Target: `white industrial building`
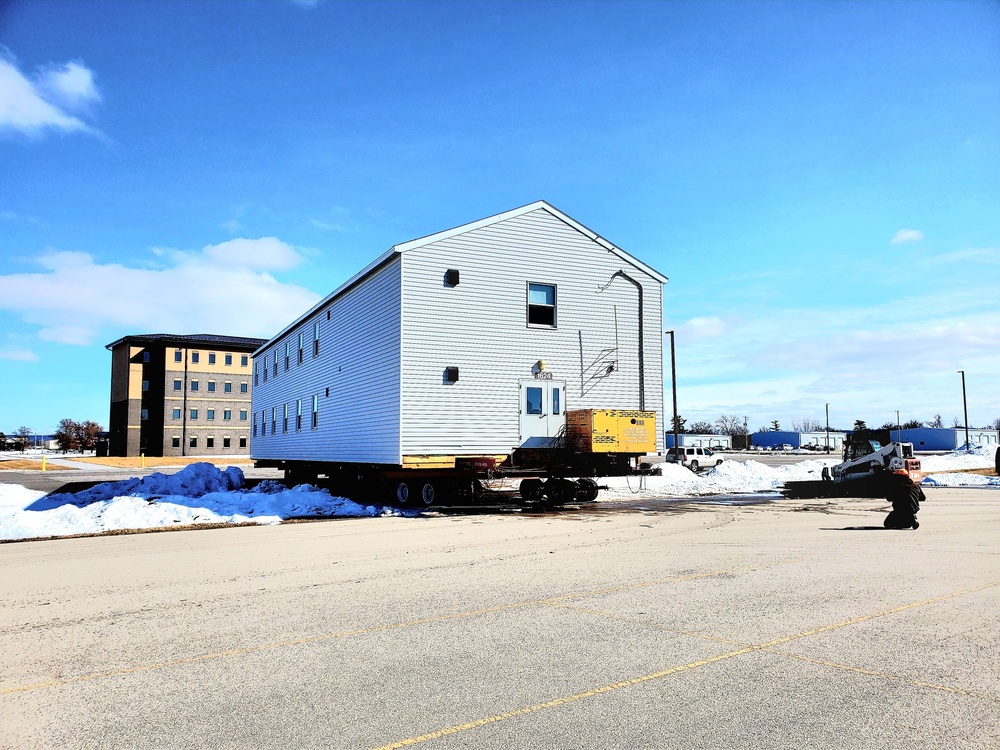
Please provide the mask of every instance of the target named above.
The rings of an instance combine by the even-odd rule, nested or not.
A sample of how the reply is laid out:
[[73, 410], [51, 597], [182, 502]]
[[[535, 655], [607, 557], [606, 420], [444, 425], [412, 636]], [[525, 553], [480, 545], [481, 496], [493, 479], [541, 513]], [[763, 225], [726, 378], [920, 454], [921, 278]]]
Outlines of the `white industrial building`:
[[751, 437], [753, 446], [767, 448], [773, 448], [788, 445], [795, 449], [808, 447], [812, 449], [836, 451], [841, 451], [847, 434], [839, 431], [819, 431], [809, 432], [787, 431], [769, 431], [756, 431]]
[[[733, 446], [733, 438], [729, 435], [685, 433], [678, 433], [677, 438], [680, 447], [698, 447], [713, 448], [723, 450], [730, 450]], [[667, 431], [664, 436], [665, 440], [665, 446], [668, 448], [674, 447], [674, 433]]]
[[[388, 464], [409, 467], [454, 465], [456, 455], [507, 455], [514, 447], [535, 445], [560, 433], [567, 409], [624, 409], [653, 411], [663, 425], [662, 288], [667, 278], [542, 200], [485, 219], [394, 246], [259, 348], [253, 358], [251, 454], [256, 459]], [[658, 430], [657, 449], [662, 450], [662, 435]]]

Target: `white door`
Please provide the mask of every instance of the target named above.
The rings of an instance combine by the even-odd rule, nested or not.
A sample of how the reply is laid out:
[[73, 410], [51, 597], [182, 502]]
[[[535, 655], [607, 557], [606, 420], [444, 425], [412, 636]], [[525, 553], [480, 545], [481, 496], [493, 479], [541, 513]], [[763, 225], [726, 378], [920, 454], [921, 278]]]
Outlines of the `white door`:
[[558, 436], [565, 425], [565, 382], [553, 380], [520, 380], [520, 447], [542, 447], [549, 439]]

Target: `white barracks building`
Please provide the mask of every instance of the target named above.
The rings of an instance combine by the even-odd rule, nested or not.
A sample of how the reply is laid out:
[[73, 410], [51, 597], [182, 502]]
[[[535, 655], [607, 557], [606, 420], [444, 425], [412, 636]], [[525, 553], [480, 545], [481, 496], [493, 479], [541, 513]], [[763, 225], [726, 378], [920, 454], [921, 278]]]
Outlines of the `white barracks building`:
[[452, 467], [456, 456], [507, 455], [514, 447], [539, 444], [564, 429], [566, 409], [637, 409], [655, 412], [663, 425], [662, 288], [667, 278], [542, 200], [488, 218], [394, 246], [259, 348], [253, 356], [251, 455], [256, 459], [391, 465], [405, 467]]

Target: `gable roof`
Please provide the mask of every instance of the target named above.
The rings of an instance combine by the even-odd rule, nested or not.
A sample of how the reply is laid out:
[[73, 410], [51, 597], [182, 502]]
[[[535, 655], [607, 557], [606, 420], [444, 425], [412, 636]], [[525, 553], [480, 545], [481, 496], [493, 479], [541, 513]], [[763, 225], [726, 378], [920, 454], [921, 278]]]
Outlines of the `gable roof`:
[[400, 253], [513, 218], [541, 209], [580, 232], [607, 250], [648, 274], [661, 283], [668, 283], [668, 278], [567, 215], [544, 200], [540, 200], [520, 207], [466, 224], [393, 246], [391, 250]]
[[384, 266], [398, 255], [423, 246], [513, 218], [541, 209], [583, 234], [602, 247], [628, 263], [648, 274], [662, 284], [668, 283], [668, 278], [543, 200], [538, 201], [469, 223], [395, 245], [377, 258], [264, 343], [254, 352], [254, 356], [319, 310], [363, 281]]

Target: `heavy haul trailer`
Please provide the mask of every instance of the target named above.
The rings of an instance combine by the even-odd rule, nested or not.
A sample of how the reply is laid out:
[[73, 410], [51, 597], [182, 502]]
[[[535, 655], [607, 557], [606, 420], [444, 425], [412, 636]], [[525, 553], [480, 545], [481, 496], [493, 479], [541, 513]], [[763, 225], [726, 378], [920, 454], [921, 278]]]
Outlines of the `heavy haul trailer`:
[[[656, 450], [656, 412], [633, 410], [587, 410], [567, 410], [565, 432], [541, 445], [513, 449], [509, 455], [473, 456], [427, 456], [406, 466], [372, 463], [281, 460], [256, 460], [255, 466], [282, 469], [288, 484], [315, 483], [327, 486], [333, 492], [360, 500], [420, 507], [439, 505], [489, 505], [501, 500], [519, 499], [523, 505], [559, 505], [576, 500], [588, 502], [598, 498], [600, 486], [596, 480], [601, 477], [649, 474], [651, 469], [643, 466], [641, 459]], [[503, 480], [520, 480], [517, 491], [511, 491]]]

